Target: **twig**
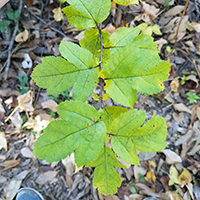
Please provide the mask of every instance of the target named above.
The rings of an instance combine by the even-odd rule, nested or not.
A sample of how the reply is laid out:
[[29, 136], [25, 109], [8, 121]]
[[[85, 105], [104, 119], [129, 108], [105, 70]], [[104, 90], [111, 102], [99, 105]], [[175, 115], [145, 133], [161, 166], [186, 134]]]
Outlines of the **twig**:
[[[102, 28], [102, 23], [100, 23], [99, 27], [97, 26], [99, 31], [101, 43], [101, 47], [100, 58], [100, 63], [99, 67], [100, 65], [100, 69], [102, 72], [103, 68], [102, 66], [103, 52], [103, 40], [101, 28]], [[100, 108], [102, 107], [102, 103], [104, 88], [104, 82], [102, 78], [101, 77], [99, 81], [100, 85], [100, 101], [99, 99], [100, 103]]]
[[181, 20], [179, 22], [177, 30], [176, 29], [175, 42], [173, 48], [172, 48], [170, 53], [169, 56], [170, 57], [175, 48], [178, 41], [178, 34], [180, 27], [182, 21], [186, 11], [187, 5], [188, 7], [189, 0], [187, 0], [187, 1], [184, 8], [181, 18]]
[[[43, 19], [36, 15], [30, 10], [32, 9], [29, 9], [26, 5], [25, 9], [26, 8], [28, 12], [36, 18], [44, 24], [47, 25], [49, 24], [43, 20]], [[48, 26], [50, 29], [58, 33], [64, 37], [67, 37], [64, 33], [51, 26]]]
[[5, 64], [5, 68], [4, 68], [3, 72], [0, 73], [0, 76], [2, 76], [6, 73], [8, 72], [10, 66], [11, 60], [11, 55], [12, 55], [11, 53], [13, 46], [16, 34], [18, 29], [19, 23], [19, 17], [20, 17], [23, 3], [23, 0], [20, 0], [19, 7], [18, 12], [19, 10], [20, 15], [19, 16], [15, 25], [14, 31], [13, 32], [12, 37], [10, 41], [10, 43], [8, 49], [8, 57]]

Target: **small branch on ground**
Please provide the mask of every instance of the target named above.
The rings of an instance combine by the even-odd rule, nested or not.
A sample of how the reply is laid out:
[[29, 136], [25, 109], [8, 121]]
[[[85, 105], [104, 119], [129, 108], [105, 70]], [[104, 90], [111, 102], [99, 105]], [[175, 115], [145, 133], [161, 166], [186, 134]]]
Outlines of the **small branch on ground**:
[[[0, 76], [2, 76], [8, 72], [11, 62], [11, 54], [12, 56], [11, 52], [13, 47], [16, 34], [18, 29], [19, 23], [19, 19], [20, 15], [19, 15], [19, 16], [16, 23], [10, 42], [8, 49], [8, 56], [6, 61], [2, 69], [4, 69], [3, 72], [0, 73]], [[20, 14], [21, 14], [22, 7], [23, 3], [23, 0], [20, 0], [19, 7], [18, 11], [19, 11]]]
[[26, 6], [27, 11], [37, 19], [42, 22], [42, 23], [46, 25], [52, 30], [58, 33], [64, 37], [67, 37], [67, 35], [66, 35], [61, 31], [60, 31], [55, 28], [51, 26], [48, 26], [48, 23], [46, 22], [41, 18], [33, 13], [32, 10], [27, 7]]
[[181, 23], [185, 14], [189, 1], [190, 0], [187, 0], [187, 1], [184, 8], [181, 18], [181, 20], [179, 22], [177, 30], [176, 29], [175, 42], [173, 48], [172, 47], [171, 51], [169, 55], [169, 59], [171, 55], [175, 48], [178, 41], [178, 35]]

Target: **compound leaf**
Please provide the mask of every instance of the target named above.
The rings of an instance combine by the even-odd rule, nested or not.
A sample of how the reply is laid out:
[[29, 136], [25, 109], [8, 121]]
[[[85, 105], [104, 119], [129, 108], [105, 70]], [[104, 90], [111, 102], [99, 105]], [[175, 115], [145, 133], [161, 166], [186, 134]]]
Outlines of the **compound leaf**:
[[127, 167], [119, 163], [115, 155], [112, 150], [108, 147], [103, 147], [105, 148], [102, 148], [99, 154], [95, 159], [95, 160], [85, 166], [88, 167], [96, 167], [94, 171], [94, 175], [93, 182], [95, 188], [98, 188], [99, 192], [106, 195], [109, 194], [115, 194], [117, 191], [117, 186], [118, 188], [121, 184], [121, 179], [114, 167], [126, 168], [124, 167]]
[[146, 117], [144, 111], [139, 111], [134, 109], [122, 114], [117, 118], [113, 121], [109, 127], [108, 132], [113, 135], [111, 142], [111, 144], [116, 154], [126, 162], [132, 164], [139, 164], [139, 161], [136, 150], [137, 149], [143, 152], [149, 153], [150, 152], [160, 151], [167, 146], [166, 145], [165, 141], [167, 134], [167, 128], [165, 120], [161, 117], [153, 116], [145, 125], [141, 126], [144, 122]]
[[160, 61], [158, 54], [157, 47], [152, 38], [147, 35], [142, 34], [137, 36], [134, 41], [130, 44], [113, 53], [107, 61], [103, 68], [103, 72], [106, 83], [106, 90], [109, 96], [115, 101], [126, 106], [132, 106], [137, 99], [137, 95], [135, 89], [141, 93], [146, 94], [152, 94], [157, 93], [163, 90], [164, 88], [163, 82], [168, 78], [169, 74], [169, 70], [170, 64], [164, 61]]
[[[81, 46], [82, 47], [90, 51], [99, 62], [100, 60], [100, 56], [101, 50], [100, 52], [101, 47], [101, 43], [99, 31], [96, 29], [89, 29], [84, 32], [84, 38], [79, 41], [81, 42], [79, 42]], [[102, 30], [103, 45], [104, 47], [108, 46], [110, 47], [111, 45], [110, 40], [110, 36], [107, 32]], [[102, 62], [105, 62], [108, 58], [110, 55], [110, 49], [103, 49], [103, 57]]]
[[103, 146], [106, 139], [106, 129], [105, 125], [102, 121], [98, 121], [99, 114], [94, 108], [89, 105], [85, 103], [79, 102], [66, 102], [61, 104], [58, 108], [60, 114], [65, 120], [56, 120], [51, 122], [44, 131], [44, 133], [36, 142], [34, 146], [34, 152], [37, 157], [45, 160], [49, 162], [59, 161], [69, 155], [75, 150], [75, 159], [76, 163], [79, 167], [88, 163], [95, 159], [98, 154]]
[[[62, 55], [65, 59], [58, 57], [46, 57], [42, 60], [42, 64], [38, 65], [34, 70], [32, 74], [32, 77], [37, 84], [38, 85], [43, 88], [47, 88], [47, 92], [53, 95], [61, 93], [73, 86], [73, 96], [75, 100], [86, 101], [89, 95], [92, 93], [96, 86], [98, 81], [98, 75], [96, 69], [91, 67], [95, 67], [99, 63], [93, 59], [93, 55], [89, 51], [74, 44], [70, 42], [65, 41], [61, 43], [59, 49]], [[64, 60], [67, 59], [68, 61]]]
[[126, 108], [114, 106], [110, 106], [108, 107], [104, 107], [106, 108], [102, 110], [102, 112], [101, 117], [105, 124], [107, 128], [108, 131], [109, 127], [114, 119], [118, 117], [123, 113], [127, 112], [128, 110]]
[[96, 1], [92, 0], [67, 0], [67, 2], [71, 5], [61, 10], [66, 14], [69, 23], [76, 28], [81, 30], [84, 29], [88, 28], [93, 27], [105, 20], [109, 14], [111, 6], [111, 1], [109, 0], [100, 0]]
[[140, 33], [140, 29], [136, 27], [137, 28], [128, 28], [124, 27], [119, 29], [110, 36], [110, 41], [104, 44], [106, 45], [103, 46], [107, 47], [111, 47], [111, 52], [113, 53], [117, 50], [133, 42], [134, 41], [136, 36]]
[[137, 0], [113, 0], [117, 3], [125, 6], [133, 4], [139, 4], [139, 1]]

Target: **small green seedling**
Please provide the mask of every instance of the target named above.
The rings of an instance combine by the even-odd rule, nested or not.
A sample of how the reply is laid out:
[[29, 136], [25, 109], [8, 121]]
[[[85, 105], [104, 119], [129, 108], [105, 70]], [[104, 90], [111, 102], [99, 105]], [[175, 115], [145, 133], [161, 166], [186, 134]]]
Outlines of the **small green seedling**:
[[187, 99], [189, 100], [189, 103], [196, 103], [197, 100], [200, 99], [199, 96], [196, 95], [196, 93], [192, 93], [188, 92], [187, 95], [188, 95]]
[[20, 91], [21, 89], [20, 93], [23, 94], [27, 93], [29, 89], [28, 85], [27, 87], [26, 85], [28, 81], [28, 77], [26, 75], [25, 77], [19, 76], [18, 78], [20, 82]]
[[5, 30], [5, 26], [6, 26], [10, 25], [10, 21], [6, 20], [2, 22], [0, 22], [0, 32], [2, 32], [2, 34]]
[[165, 6], [169, 5], [167, 4], [173, 0], [165, 0], [164, 6], [167, 7]]
[[7, 15], [9, 19], [14, 21], [16, 23], [18, 18], [20, 15], [19, 11], [17, 11], [19, 10], [15, 11], [11, 8], [10, 7], [7, 11]]

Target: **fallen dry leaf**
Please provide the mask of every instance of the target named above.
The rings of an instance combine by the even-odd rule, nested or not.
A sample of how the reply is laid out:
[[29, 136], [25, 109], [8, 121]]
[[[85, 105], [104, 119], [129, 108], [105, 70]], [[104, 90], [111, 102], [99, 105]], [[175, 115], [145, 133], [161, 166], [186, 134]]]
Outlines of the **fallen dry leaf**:
[[132, 194], [129, 196], [129, 200], [140, 200], [144, 199], [144, 196], [139, 194]]
[[55, 178], [58, 173], [59, 172], [53, 171], [48, 171], [39, 175], [35, 182], [40, 185], [44, 185], [46, 183], [51, 181]]
[[184, 6], [178, 5], [174, 7], [167, 11], [164, 15], [164, 17], [174, 16], [181, 13], [184, 9]]
[[25, 28], [23, 32], [19, 33], [20, 34], [16, 35], [15, 40], [16, 42], [21, 43], [26, 42], [28, 40], [29, 34], [28, 30]]
[[9, 184], [7, 188], [6, 187], [5, 197], [6, 195], [6, 200], [13, 200], [17, 193], [21, 185], [22, 181], [23, 180], [13, 179], [12, 179]]
[[104, 196], [104, 200], [121, 200], [115, 195], [102, 195]]
[[178, 77], [174, 79], [170, 84], [171, 91], [176, 92], [178, 91], [179, 83], [179, 78]]
[[194, 22], [193, 22], [189, 24], [186, 24], [186, 28], [191, 31], [195, 30], [196, 32], [200, 33], [200, 23]]
[[145, 177], [145, 180], [152, 184], [155, 184], [156, 180], [156, 178], [154, 174], [154, 170], [152, 169], [150, 169], [147, 173]]
[[21, 153], [24, 157], [29, 158], [33, 158], [31, 159], [36, 160], [36, 157], [33, 153], [28, 147], [25, 147], [21, 149]]
[[178, 172], [176, 168], [172, 165], [171, 166], [169, 170], [169, 178], [170, 178], [169, 182], [169, 186], [173, 185], [175, 183], [180, 184], [178, 177]]
[[73, 183], [73, 179], [67, 174], [65, 174], [65, 177], [69, 187], [72, 188]]
[[3, 147], [7, 152], [7, 141], [4, 133], [2, 132], [0, 132], [0, 151]]
[[11, 160], [5, 161], [5, 162], [0, 164], [0, 166], [6, 167], [4, 168], [1, 170], [0, 169], [0, 173], [1, 173], [7, 170], [8, 169], [9, 169], [16, 166], [20, 163], [20, 159], [16, 160]]
[[163, 45], [168, 43], [167, 40], [166, 40], [162, 38], [161, 38], [158, 40], [154, 42], [158, 45], [158, 51], [160, 52]]
[[18, 111], [16, 111], [10, 118], [11, 121], [17, 129], [20, 129], [22, 124], [23, 124], [23, 121]]
[[183, 200], [180, 195], [170, 191], [167, 191], [168, 197], [169, 195], [170, 200]]
[[187, 112], [191, 114], [192, 112], [192, 110], [187, 107], [182, 103], [178, 103], [180, 104], [175, 104], [173, 105], [175, 109], [181, 112]]
[[19, 108], [20, 106], [20, 111], [33, 111], [34, 109], [32, 105], [33, 101], [33, 91], [29, 90], [28, 92], [24, 94], [17, 97]]
[[51, 11], [54, 13], [54, 19], [58, 22], [64, 20], [64, 17], [60, 7], [56, 8]]
[[57, 112], [56, 108], [58, 105], [54, 100], [50, 99], [51, 100], [48, 100], [44, 102], [41, 103], [41, 105], [43, 109], [48, 108], [52, 111], [55, 112]]
[[179, 175], [178, 179], [181, 185], [185, 185], [191, 182], [192, 180], [192, 176], [189, 171], [185, 168], [183, 168], [183, 172]]
[[177, 163], [182, 162], [182, 161], [181, 157], [174, 152], [168, 149], [166, 149], [162, 151], [164, 153], [166, 157], [166, 163], [170, 165]]

